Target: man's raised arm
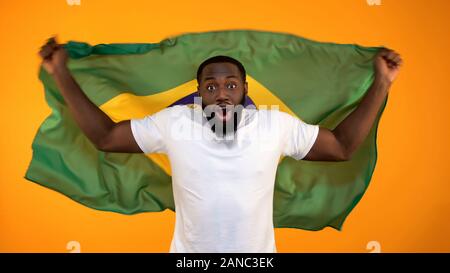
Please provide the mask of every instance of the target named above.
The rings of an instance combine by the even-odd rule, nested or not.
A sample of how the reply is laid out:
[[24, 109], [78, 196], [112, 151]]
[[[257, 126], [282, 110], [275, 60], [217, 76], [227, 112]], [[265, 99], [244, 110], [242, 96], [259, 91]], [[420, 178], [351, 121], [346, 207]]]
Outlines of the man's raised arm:
[[45, 70], [52, 76], [76, 122], [83, 132], [96, 147], [100, 150], [110, 152], [117, 152], [138, 153], [142, 152], [135, 140], [132, 134], [130, 121], [128, 120], [117, 123], [113, 121], [86, 96], [72, 76], [67, 66], [68, 55], [64, 48], [52, 38], [41, 49], [39, 53], [42, 58], [42, 64]]
[[375, 72], [375, 78], [373, 83], [363, 98], [358, 107], [339, 124], [334, 130], [330, 130], [320, 127], [316, 142], [303, 160], [324, 161], [340, 161], [349, 160], [351, 156], [366, 138], [387, 95], [389, 88], [397, 76], [402, 60], [399, 54], [391, 50], [386, 49], [382, 49], [376, 56], [374, 60]]

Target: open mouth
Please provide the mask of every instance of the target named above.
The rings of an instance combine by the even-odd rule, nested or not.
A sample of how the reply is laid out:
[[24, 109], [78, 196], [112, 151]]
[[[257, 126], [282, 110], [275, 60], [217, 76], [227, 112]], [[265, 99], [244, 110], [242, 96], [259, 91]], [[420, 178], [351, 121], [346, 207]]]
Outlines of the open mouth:
[[233, 106], [229, 105], [218, 105], [215, 110], [215, 117], [224, 122], [228, 122], [232, 117], [233, 113]]
[[220, 121], [227, 122], [233, 117], [233, 105], [217, 105], [217, 107], [215, 107], [214, 111], [216, 118], [220, 120]]

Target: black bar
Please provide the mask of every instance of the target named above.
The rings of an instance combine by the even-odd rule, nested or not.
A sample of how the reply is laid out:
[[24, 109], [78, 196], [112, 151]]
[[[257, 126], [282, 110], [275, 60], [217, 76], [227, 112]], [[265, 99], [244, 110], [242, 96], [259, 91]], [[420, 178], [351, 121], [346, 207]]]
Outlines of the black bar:
[[372, 272], [376, 271], [383, 272], [398, 269], [404, 272], [408, 269], [416, 271], [420, 267], [430, 270], [439, 268], [446, 269], [450, 258], [450, 253], [434, 253], [392, 254], [382, 253], [372, 254], [368, 253], [356, 254], [300, 254], [294, 253], [258, 254], [247, 253], [235, 254], [168, 254], [156, 253], [150, 254], [112, 253], [108, 254], [96, 253], [68, 253], [66, 254], [0, 254], [1, 263], [3, 267], [14, 269], [14, 272], [25, 267], [30, 267], [34, 270], [58, 269], [60, 272], [70, 270], [77, 270], [77, 272], [91, 272], [97, 269], [101, 272], [116, 271], [120, 268], [126, 269], [124, 272], [131, 272], [131, 268], [136, 267], [140, 268], [139, 272], [280, 272], [310, 272], [326, 270], [341, 271], [355, 270], [359, 272]]

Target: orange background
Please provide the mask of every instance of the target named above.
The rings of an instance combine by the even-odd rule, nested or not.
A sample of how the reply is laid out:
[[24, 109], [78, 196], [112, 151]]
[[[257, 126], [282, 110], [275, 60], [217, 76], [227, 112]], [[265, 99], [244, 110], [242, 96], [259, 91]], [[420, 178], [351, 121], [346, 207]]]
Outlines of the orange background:
[[157, 42], [166, 37], [191, 32], [230, 29], [252, 29], [287, 32], [316, 40], [343, 43], [356, 43], [369, 46], [385, 45], [400, 52], [406, 62], [390, 93], [390, 98], [378, 131], [379, 159], [371, 184], [366, 194], [347, 220], [341, 233], [329, 228], [319, 232], [285, 229], [276, 229], [277, 248], [279, 252], [369, 252], [366, 246], [369, 241], [378, 241], [382, 252], [450, 252], [450, 209], [449, 140], [450, 94], [448, 86], [450, 35], [450, 0], [381, 0], [381, 6], [369, 6], [365, 0], [320, 0], [193, 1], [81, 0], [81, 6], [69, 6], [65, 0], [17, 1], [0, 0], [1, 95], [0, 222], [0, 252], [67, 252], [66, 245], [71, 240], [80, 242], [82, 252], [168, 252], [174, 225], [174, 214], [169, 211], [128, 216], [89, 209], [57, 193], [27, 181], [23, 177], [32, 155], [31, 144], [39, 125], [51, 112], [44, 99], [43, 88], [37, 77], [39, 61], [37, 54], [39, 47], [50, 35], [57, 34], [61, 43], [70, 40], [86, 41], [92, 44], [120, 42]]

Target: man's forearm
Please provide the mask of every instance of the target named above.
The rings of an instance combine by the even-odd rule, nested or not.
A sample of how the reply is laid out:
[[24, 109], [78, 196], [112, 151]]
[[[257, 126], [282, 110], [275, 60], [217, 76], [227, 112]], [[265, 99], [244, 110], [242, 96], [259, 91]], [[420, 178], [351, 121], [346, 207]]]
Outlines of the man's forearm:
[[367, 136], [371, 129], [379, 111], [386, 97], [391, 84], [390, 82], [376, 77], [373, 83], [361, 101], [358, 107], [337, 126], [333, 131], [334, 134], [341, 144], [347, 156], [350, 157], [359, 146], [360, 146]]
[[54, 71], [53, 77], [60, 91], [63, 96], [68, 107], [78, 125], [84, 133], [91, 141], [94, 145], [99, 146], [102, 140], [115, 124], [106, 114], [93, 103], [88, 98], [74, 79], [67, 67], [63, 67]]

